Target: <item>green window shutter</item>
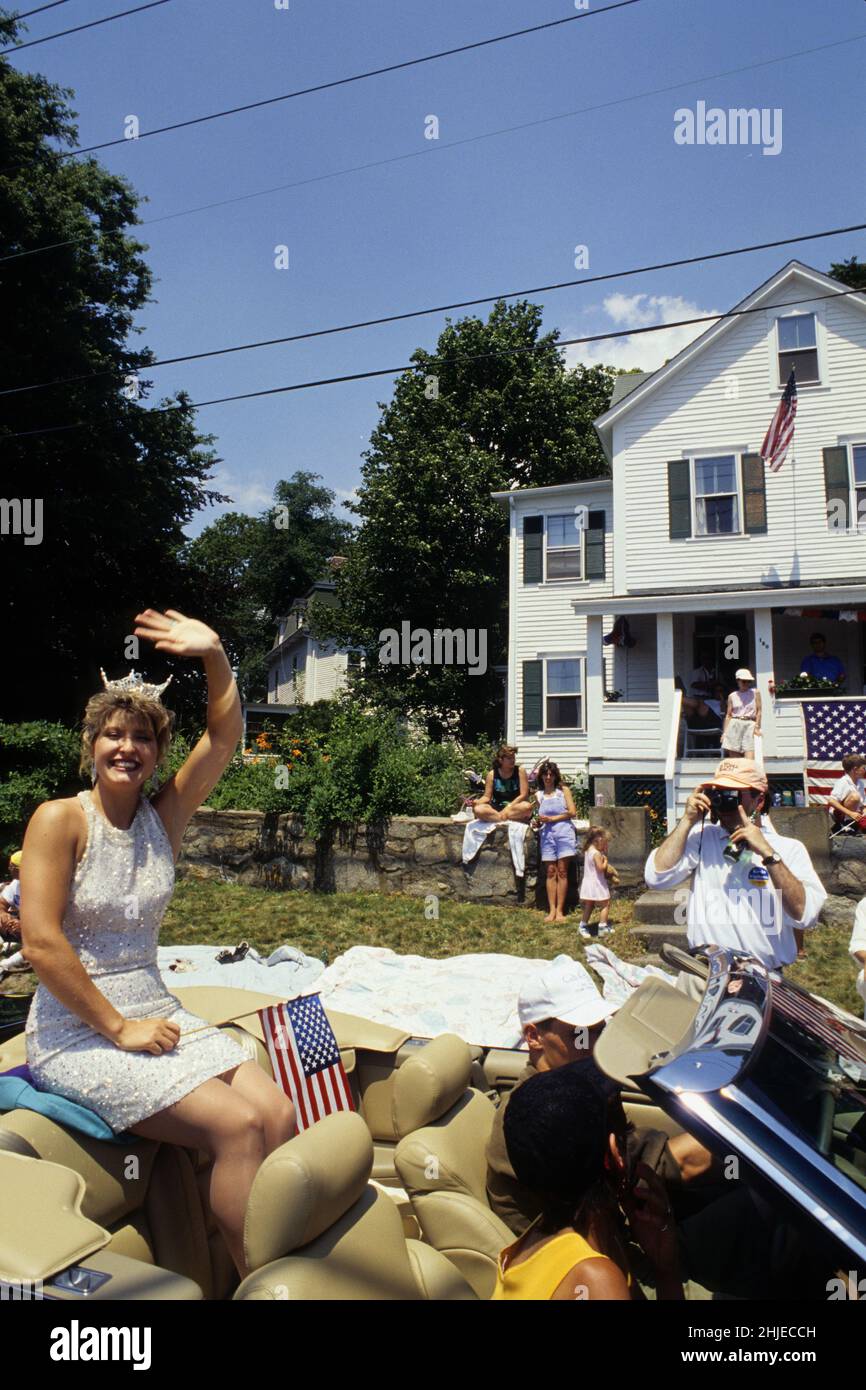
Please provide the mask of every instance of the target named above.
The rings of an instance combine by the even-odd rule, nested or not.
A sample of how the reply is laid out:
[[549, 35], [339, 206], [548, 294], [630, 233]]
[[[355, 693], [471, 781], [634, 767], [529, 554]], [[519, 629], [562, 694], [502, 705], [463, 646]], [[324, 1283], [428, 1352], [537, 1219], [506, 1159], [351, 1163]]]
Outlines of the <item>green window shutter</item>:
[[523, 561], [523, 583], [540, 583], [543, 579], [543, 517], [539, 516], [524, 517], [523, 530], [523, 542], [524, 546]]
[[523, 711], [522, 726], [524, 734], [543, 729], [543, 680], [542, 661], [534, 660], [522, 662], [523, 684]]
[[588, 525], [585, 535], [585, 578], [590, 579], [603, 579], [605, 575], [605, 510], [591, 510], [588, 514]]
[[744, 531], [748, 534], [766, 534], [768, 529], [765, 487], [765, 468], [763, 458], [757, 454], [745, 454], [742, 458], [742, 471], [744, 514]]
[[690, 474], [690, 462], [686, 459], [668, 461], [669, 525], [669, 539], [680, 539], [692, 537]]
[[827, 525], [829, 530], [846, 530], [848, 526], [848, 511], [850, 502], [849, 483], [848, 451], [845, 445], [823, 448], [823, 460], [825, 484]]

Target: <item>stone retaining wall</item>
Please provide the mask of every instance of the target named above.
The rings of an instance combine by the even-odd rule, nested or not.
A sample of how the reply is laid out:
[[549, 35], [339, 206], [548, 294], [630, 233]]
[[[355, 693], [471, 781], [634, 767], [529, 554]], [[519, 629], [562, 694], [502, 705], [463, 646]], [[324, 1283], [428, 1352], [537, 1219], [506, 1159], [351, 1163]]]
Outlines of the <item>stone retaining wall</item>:
[[[515, 878], [505, 829], [494, 830], [468, 867], [461, 863], [465, 824], [438, 817], [394, 817], [381, 835], [362, 826], [354, 836], [337, 836], [329, 847], [318, 845], [304, 834], [302, 824], [292, 816], [248, 811], [200, 811], [193, 817], [185, 836], [177, 871], [180, 876], [231, 881], [279, 890], [318, 888], [323, 891], [370, 891], [399, 892], [417, 896], [444, 895], [457, 899], [507, 905], [544, 898], [544, 873], [537, 884], [537, 835], [527, 836], [525, 887]], [[648, 819], [643, 808], [599, 808], [598, 821], [609, 827], [614, 841], [611, 853], [625, 888], [641, 884], [649, 840]], [[571, 897], [577, 896], [574, 869]]]

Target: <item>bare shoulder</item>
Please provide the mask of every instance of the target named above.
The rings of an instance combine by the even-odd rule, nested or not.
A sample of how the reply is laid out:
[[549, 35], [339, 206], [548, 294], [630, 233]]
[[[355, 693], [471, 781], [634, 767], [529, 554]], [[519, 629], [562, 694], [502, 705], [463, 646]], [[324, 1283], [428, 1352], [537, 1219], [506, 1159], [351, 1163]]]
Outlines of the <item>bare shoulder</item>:
[[30, 853], [35, 852], [59, 858], [72, 853], [77, 861], [83, 855], [87, 840], [87, 820], [81, 804], [75, 796], [44, 802], [36, 808], [28, 823], [23, 846]]
[[552, 1299], [560, 1301], [629, 1301], [630, 1297], [628, 1282], [615, 1262], [604, 1256], [585, 1259], [574, 1265], [556, 1289]]
[[77, 835], [82, 826], [87, 824], [81, 804], [75, 796], [42, 802], [33, 813], [28, 824], [28, 834], [32, 830], [38, 832], [40, 836], [49, 838], [64, 837], [70, 833]]

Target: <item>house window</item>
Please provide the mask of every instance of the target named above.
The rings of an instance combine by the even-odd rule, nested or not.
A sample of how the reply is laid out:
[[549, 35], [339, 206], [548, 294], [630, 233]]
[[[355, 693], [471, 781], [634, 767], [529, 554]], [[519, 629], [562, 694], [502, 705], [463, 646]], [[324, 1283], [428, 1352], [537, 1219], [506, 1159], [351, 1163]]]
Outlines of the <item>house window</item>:
[[582, 688], [583, 682], [583, 658], [546, 660], [546, 729], [579, 729], [583, 727], [583, 701]]
[[784, 387], [787, 383], [791, 370], [795, 371], [798, 385], [820, 382], [816, 330], [816, 316], [812, 313], [781, 317], [777, 319], [779, 374], [779, 386]]
[[578, 516], [574, 512], [561, 515], [547, 516], [546, 579], [583, 578], [582, 532], [578, 525]]
[[693, 459], [694, 481], [694, 520], [693, 535], [706, 536], [728, 534], [737, 534], [741, 533], [739, 488], [737, 460], [734, 454]]

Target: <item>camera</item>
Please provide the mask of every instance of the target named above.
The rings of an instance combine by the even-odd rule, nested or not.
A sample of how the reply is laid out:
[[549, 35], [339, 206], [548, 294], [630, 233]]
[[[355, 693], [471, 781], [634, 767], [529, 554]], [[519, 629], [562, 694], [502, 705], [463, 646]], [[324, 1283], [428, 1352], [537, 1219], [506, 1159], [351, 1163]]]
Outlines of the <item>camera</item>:
[[736, 789], [712, 786], [706, 790], [706, 794], [709, 798], [712, 810], [718, 814], [736, 811], [739, 804], [739, 793]]

